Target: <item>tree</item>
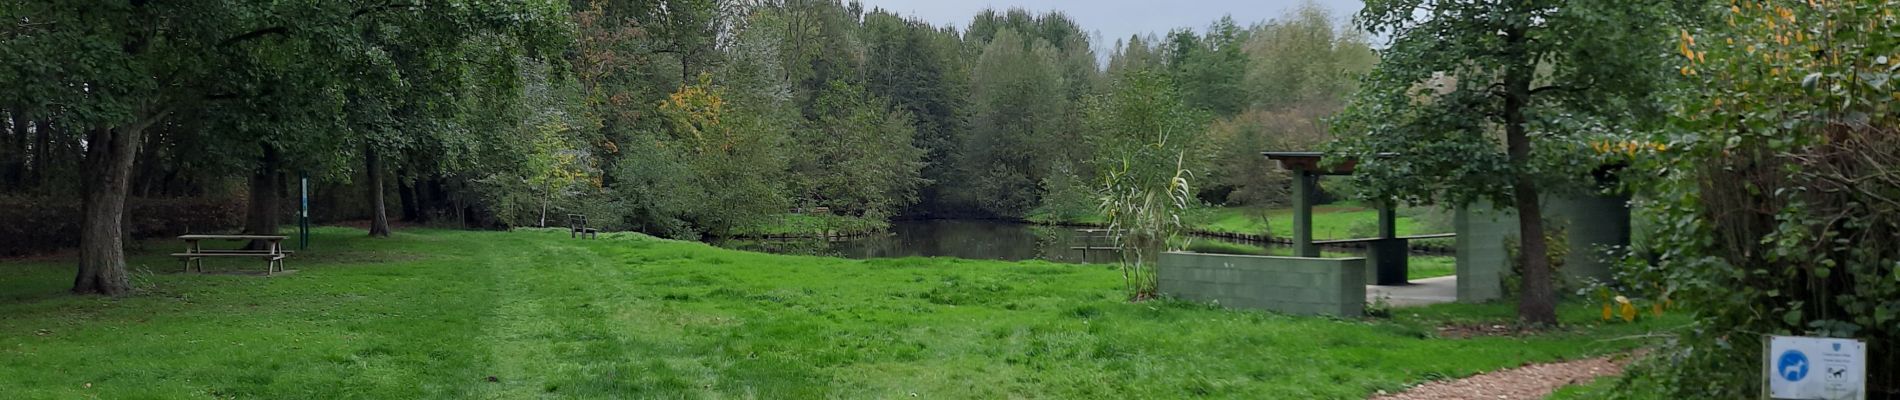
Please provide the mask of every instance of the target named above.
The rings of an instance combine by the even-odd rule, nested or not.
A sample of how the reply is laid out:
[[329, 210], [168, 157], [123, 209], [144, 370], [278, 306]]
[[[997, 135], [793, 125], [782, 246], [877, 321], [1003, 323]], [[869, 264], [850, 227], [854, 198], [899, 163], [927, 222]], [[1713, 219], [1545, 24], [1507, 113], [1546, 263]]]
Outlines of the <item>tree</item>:
[[924, 151], [913, 144], [916, 130], [909, 112], [892, 109], [886, 100], [865, 93], [863, 89], [840, 81], [834, 81], [829, 89], [820, 94], [817, 104], [818, 119], [813, 121], [812, 134], [804, 136], [799, 146], [802, 155], [794, 165], [794, 174], [799, 176], [802, 198], [847, 214], [882, 219], [893, 215], [901, 208], [915, 202], [917, 189], [927, 182], [918, 176], [923, 166]]
[[972, 130], [961, 146], [963, 158], [959, 160], [962, 201], [992, 215], [1013, 218], [1022, 217], [1039, 203], [1043, 192], [1039, 185], [1046, 173], [1067, 158], [1060, 143], [1077, 143], [1073, 140], [1062, 141], [1066, 111], [1073, 106], [1063, 94], [1064, 83], [1056, 64], [1057, 50], [1048, 43], [1004, 28], [984, 49], [972, 71]]
[[1278, 168], [1263, 168], [1260, 150], [1313, 150], [1329, 139], [1329, 119], [1343, 108], [1343, 100], [1353, 92], [1356, 80], [1372, 67], [1376, 59], [1361, 33], [1348, 29], [1335, 29], [1332, 16], [1321, 5], [1308, 1], [1284, 16], [1248, 29], [1242, 51], [1247, 59], [1244, 76], [1238, 79], [1242, 92], [1244, 111], [1213, 122], [1210, 131], [1210, 166], [1201, 169], [1200, 197], [1207, 202], [1232, 206], [1249, 205], [1261, 209], [1263, 214], [1272, 207], [1284, 206], [1288, 197], [1288, 175]]
[[[4, 82], [14, 104], [33, 106], [29, 112], [13, 112], [17, 123], [22, 115], [57, 114], [36, 120], [44, 160], [54, 157], [45, 149], [66, 139], [50, 137], [55, 123], [74, 137], [65, 150], [80, 154], [83, 203], [80, 260], [74, 292], [119, 295], [129, 290], [123, 253], [125, 204], [137, 179], [151, 184], [186, 168], [217, 172], [252, 171], [255, 194], [268, 195], [278, 191], [279, 163], [348, 152], [324, 147], [340, 124], [340, 104], [353, 100], [370, 112], [395, 110], [390, 101], [367, 101], [379, 91], [364, 89], [399, 71], [388, 56], [393, 49], [374, 46], [377, 38], [362, 28], [368, 25], [402, 29], [368, 30], [435, 45], [459, 45], [462, 39], [501, 32], [519, 49], [549, 42], [553, 25], [540, 18], [561, 5], [553, 2], [450, 1], [368, 5], [311, 0], [272, 2], [230, 1], [166, 2], [131, 1], [32, 2], [7, 8], [8, 19], [24, 23], [10, 28], [5, 70], [26, 80]], [[233, 158], [257, 157], [258, 165], [184, 165], [158, 151], [178, 152], [186, 146], [240, 142], [242, 146], [204, 146], [191, 150], [229, 152]], [[405, 65], [425, 65], [434, 60], [459, 65], [463, 59], [443, 57]], [[401, 70], [414, 80], [439, 70]], [[253, 229], [267, 229], [269, 218], [258, 218]], [[371, 118], [352, 121], [363, 124], [388, 121]]]
[[1793, 2], [1684, 2], [1693, 7], [1667, 36], [1671, 63], [1660, 69], [1683, 83], [1660, 95], [1672, 110], [1668, 127], [1625, 135], [1595, 145], [1604, 158], [1630, 164], [1630, 179], [1652, 228], [1631, 252], [1617, 286], [1632, 295], [1692, 310], [1693, 324], [1680, 330], [1664, 353], [1669, 361], [1654, 363], [1628, 379], [1645, 385], [1628, 387], [1673, 398], [1749, 398], [1763, 392], [1760, 369], [1765, 335], [1794, 335], [1860, 339], [1868, 344], [1866, 371], [1888, 371], [1866, 374], [1864, 398], [1900, 398], [1900, 353], [1891, 350], [1900, 339], [1900, 113], [1893, 83], [1900, 43], [1891, 33], [1900, 28], [1891, 1]]
[[576, 27], [576, 42], [568, 60], [589, 109], [586, 115], [588, 126], [584, 127], [603, 174], [602, 186], [613, 186], [620, 177], [618, 163], [626, 155], [621, 148], [641, 129], [657, 129], [657, 120], [648, 117], [649, 105], [657, 103], [674, 87], [684, 83], [662, 69], [660, 46], [649, 38], [650, 33], [638, 24], [652, 5], [644, 2], [589, 0], [574, 10], [570, 17]]
[[[343, 70], [367, 76], [342, 85], [348, 106], [345, 118], [363, 163], [364, 189], [372, 214], [369, 236], [386, 237], [390, 232], [384, 197], [391, 163], [415, 173], [429, 175], [473, 169], [484, 165], [482, 139], [498, 137], [478, 134], [474, 129], [511, 129], [516, 120], [493, 117], [506, 112], [520, 93], [521, 76], [517, 72], [519, 58], [547, 58], [565, 39], [566, 31], [559, 23], [563, 4], [551, 2], [472, 1], [468, 2], [391, 6], [407, 12], [387, 12], [350, 17], [356, 23], [341, 36], [351, 41], [343, 43], [361, 51], [343, 54]], [[469, 196], [458, 196], [452, 211], [468, 223]], [[449, 175], [458, 188], [481, 176]], [[526, 145], [488, 147], [519, 148]]]
[[1087, 109], [1091, 144], [1099, 150], [1093, 163], [1103, 180], [1098, 192], [1099, 206], [1119, 247], [1126, 290], [1131, 300], [1144, 300], [1158, 295], [1157, 276], [1148, 261], [1187, 228], [1181, 224], [1181, 214], [1194, 205], [1190, 166], [1206, 132], [1203, 113], [1187, 105], [1183, 96], [1167, 79], [1154, 72], [1137, 71], [1117, 79], [1110, 94], [1092, 99]]
[[653, 33], [663, 44], [654, 51], [671, 54], [678, 65], [678, 81], [680, 85], [690, 84], [697, 75], [713, 70], [718, 64], [720, 40], [728, 37], [729, 24], [743, 19], [739, 17], [745, 9], [737, 0], [659, 0], [642, 19], [647, 31]]
[[875, 9], [864, 21], [866, 44], [865, 90], [873, 95], [889, 99], [893, 104], [916, 118], [916, 135], [913, 145], [925, 151], [922, 178], [932, 183], [920, 189], [919, 197], [922, 201], [909, 211], [918, 214], [946, 211], [952, 205], [942, 200], [947, 195], [939, 188], [951, 178], [954, 171], [953, 159], [959, 139], [967, 132], [967, 67], [960, 56], [958, 39], [954, 33], [936, 29], [922, 21], [902, 19], [895, 15]]
[[711, 74], [701, 76], [699, 83], [683, 87], [659, 105], [658, 111], [669, 126], [661, 135], [644, 136], [636, 143], [651, 150], [648, 157], [635, 163], [646, 170], [627, 171], [631, 184], [617, 189], [624, 191], [638, 190], [646, 222], [671, 236], [690, 237], [705, 233], [724, 235], [736, 228], [748, 225], [787, 207], [781, 184], [787, 167], [784, 149], [788, 140], [785, 131], [772, 124], [767, 104], [739, 104], [727, 102], [727, 88], [713, 84]]
[[1243, 47], [1249, 59], [1243, 85], [1253, 105], [1270, 109], [1316, 104], [1335, 109], [1355, 89], [1358, 78], [1372, 68], [1377, 59], [1366, 40], [1363, 32], [1335, 27], [1333, 17], [1325, 8], [1308, 0], [1294, 10], [1292, 14], [1252, 28]]
[[36, 2], [9, 8], [20, 12], [18, 20], [29, 21], [32, 40], [23, 41], [20, 51], [41, 57], [8, 58], [13, 70], [35, 72], [58, 71], [11, 89], [28, 89], [29, 104], [63, 103], [63, 119], [84, 135], [80, 261], [73, 289], [75, 293], [119, 295], [129, 291], [123, 248], [124, 206], [144, 133], [186, 106], [218, 99], [222, 94], [208, 91], [220, 66], [252, 56], [245, 48], [286, 30], [261, 17], [265, 5], [242, 2], [210, 2], [187, 4], [135, 2]]
[[1374, 0], [1358, 15], [1358, 23], [1375, 35], [1389, 35], [1394, 39], [1336, 130], [1345, 137], [1334, 157], [1352, 157], [1360, 161], [1355, 180], [1373, 201], [1468, 204], [1479, 199], [1516, 208], [1521, 242], [1522, 288], [1517, 315], [1528, 324], [1555, 324], [1555, 299], [1546, 249], [1543, 194], [1581, 186], [1595, 166], [1574, 143], [1581, 137], [1655, 121], [1656, 112], [1646, 97], [1664, 76], [1657, 73], [1666, 35], [1652, 22], [1665, 13], [1666, 1], [1534, 0], [1478, 1]]
[[1205, 34], [1199, 37], [1189, 30], [1177, 30], [1169, 34], [1169, 69], [1174, 80], [1181, 89], [1186, 100], [1191, 106], [1212, 112], [1215, 116], [1229, 116], [1239, 113], [1247, 104], [1248, 97], [1242, 89], [1243, 78], [1248, 68], [1249, 59], [1241, 50], [1246, 39], [1244, 31], [1240, 29], [1230, 16], [1225, 16], [1210, 26]]
[[955, 177], [940, 192], [953, 192], [959, 197], [952, 200], [979, 215], [1007, 218], [1023, 218], [1039, 208], [1067, 208], [1047, 204], [1052, 184], [1078, 181], [1062, 175], [1088, 171], [1080, 166], [1093, 155], [1090, 147], [1075, 145], [1085, 142], [1081, 106], [1096, 91], [1101, 75], [1084, 30], [1062, 13], [1033, 14], [1018, 8], [1005, 12], [985, 11], [973, 20], [965, 41], [975, 61], [970, 70], [969, 131], [959, 143]]
[[1339, 109], [1316, 105], [1306, 105], [1273, 110], [1251, 109], [1233, 117], [1214, 120], [1208, 129], [1206, 150], [1210, 161], [1206, 167], [1198, 170], [1200, 197], [1209, 203], [1230, 206], [1255, 206], [1268, 215], [1273, 210], [1290, 206], [1290, 174], [1280, 168], [1268, 168], [1260, 154], [1264, 150], [1307, 150], [1321, 148], [1330, 138], [1325, 119]]
[[1111, 79], [1118, 78], [1134, 71], [1148, 70], [1160, 67], [1161, 61], [1156, 49], [1149, 44], [1155, 40], [1151, 37], [1145, 39], [1140, 35], [1132, 35], [1125, 41], [1118, 41], [1114, 51], [1109, 58], [1106, 73]]
[[781, 40], [779, 55], [783, 61], [780, 67], [785, 81], [793, 85], [799, 112], [808, 119], [816, 119], [813, 113], [817, 98], [835, 79], [862, 85], [864, 55], [859, 23], [861, 11], [835, 0], [790, 0], [778, 9], [779, 17], [775, 25], [784, 33], [776, 37]]

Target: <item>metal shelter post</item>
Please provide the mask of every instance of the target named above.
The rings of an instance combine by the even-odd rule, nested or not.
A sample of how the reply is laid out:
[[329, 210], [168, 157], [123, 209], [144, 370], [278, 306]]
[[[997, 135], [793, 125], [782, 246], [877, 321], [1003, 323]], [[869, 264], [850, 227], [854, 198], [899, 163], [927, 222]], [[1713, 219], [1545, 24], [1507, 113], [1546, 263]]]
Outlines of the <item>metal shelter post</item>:
[[301, 206], [298, 214], [299, 226], [299, 250], [303, 250], [307, 249], [309, 242], [309, 185], [307, 173], [300, 176], [301, 199]]
[[1378, 204], [1378, 237], [1382, 239], [1392, 239], [1397, 237], [1396, 232], [1396, 205], [1391, 201], [1385, 201]]
[[1312, 222], [1312, 216], [1313, 208], [1316, 198], [1318, 176], [1309, 170], [1294, 170], [1293, 191], [1294, 214], [1293, 227], [1295, 257], [1320, 257], [1320, 252], [1314, 242]]

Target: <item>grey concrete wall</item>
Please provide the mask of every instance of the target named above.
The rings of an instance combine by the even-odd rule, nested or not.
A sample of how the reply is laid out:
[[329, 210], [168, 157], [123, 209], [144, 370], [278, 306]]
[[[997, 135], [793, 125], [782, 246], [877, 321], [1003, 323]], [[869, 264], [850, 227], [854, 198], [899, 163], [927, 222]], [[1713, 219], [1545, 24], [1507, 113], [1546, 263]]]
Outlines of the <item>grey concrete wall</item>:
[[1363, 316], [1365, 299], [1365, 260], [1361, 258], [1307, 258], [1210, 254], [1172, 252], [1161, 254], [1157, 268], [1160, 291], [1164, 294], [1190, 301], [1213, 301], [1230, 308], [1259, 309], [1294, 314], [1352, 316]]
[[1492, 209], [1488, 204], [1475, 204], [1456, 211], [1454, 218], [1454, 229], [1457, 234], [1455, 247], [1456, 253], [1457, 298], [1461, 302], [1484, 302], [1498, 299], [1503, 296], [1502, 276], [1508, 271], [1510, 263], [1509, 256], [1504, 246], [1506, 239], [1517, 237], [1517, 222], [1515, 213], [1509, 210]]
[[[1564, 228], [1569, 249], [1562, 272], [1573, 288], [1590, 279], [1605, 281], [1611, 279], [1612, 269], [1597, 250], [1606, 245], [1627, 245], [1630, 238], [1630, 212], [1626, 198], [1618, 196], [1582, 196], [1577, 197], [1545, 199], [1546, 226]], [[1458, 294], [1460, 302], [1479, 302], [1497, 299], [1503, 295], [1501, 276], [1509, 270], [1511, 261], [1504, 242], [1518, 238], [1516, 212], [1510, 209], [1494, 209], [1488, 204], [1480, 203], [1458, 210], [1454, 218], [1457, 255]]]
[[1579, 287], [1590, 280], [1605, 281], [1612, 279], [1612, 263], [1606, 261], [1601, 248], [1607, 245], [1627, 245], [1630, 241], [1630, 211], [1627, 198], [1619, 196], [1581, 196], [1554, 200], [1550, 215], [1565, 226], [1569, 251], [1565, 259], [1564, 276], [1570, 280], [1570, 287]]

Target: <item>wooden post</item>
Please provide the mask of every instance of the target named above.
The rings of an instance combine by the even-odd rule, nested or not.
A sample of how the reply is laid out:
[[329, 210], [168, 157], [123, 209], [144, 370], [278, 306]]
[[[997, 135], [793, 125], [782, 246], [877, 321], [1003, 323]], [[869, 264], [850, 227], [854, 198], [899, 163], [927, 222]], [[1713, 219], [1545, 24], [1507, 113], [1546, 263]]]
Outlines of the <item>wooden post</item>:
[[1305, 169], [1294, 170], [1293, 191], [1294, 214], [1293, 229], [1295, 257], [1319, 257], [1320, 253], [1317, 246], [1313, 244], [1312, 225], [1312, 217], [1313, 207], [1316, 197], [1318, 176]]
[[1382, 239], [1393, 239], [1397, 237], [1396, 232], [1396, 215], [1395, 211], [1396, 207], [1392, 201], [1381, 202], [1378, 209], [1378, 237]]

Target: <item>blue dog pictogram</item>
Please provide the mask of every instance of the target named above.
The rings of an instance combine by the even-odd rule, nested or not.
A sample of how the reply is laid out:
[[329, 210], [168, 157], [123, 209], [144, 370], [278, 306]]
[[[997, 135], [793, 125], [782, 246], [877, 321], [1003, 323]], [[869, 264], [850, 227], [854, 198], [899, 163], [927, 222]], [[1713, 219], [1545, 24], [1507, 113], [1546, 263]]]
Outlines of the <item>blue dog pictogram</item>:
[[1807, 357], [1801, 352], [1797, 350], [1791, 350], [1783, 353], [1778, 359], [1777, 368], [1778, 374], [1789, 382], [1797, 382], [1805, 378], [1809, 370], [1809, 363]]

